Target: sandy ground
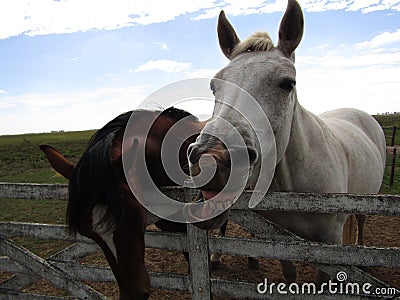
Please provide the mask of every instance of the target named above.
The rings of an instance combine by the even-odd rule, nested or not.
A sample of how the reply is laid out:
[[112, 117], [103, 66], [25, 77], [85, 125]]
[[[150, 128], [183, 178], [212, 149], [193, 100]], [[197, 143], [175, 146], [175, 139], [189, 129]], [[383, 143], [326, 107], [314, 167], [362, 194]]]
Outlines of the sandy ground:
[[[219, 269], [211, 273], [212, 277], [222, 278], [232, 280], [252, 282], [259, 283], [267, 276], [269, 282], [285, 282], [278, 261], [264, 258], [260, 259], [260, 270], [253, 270], [247, 267], [247, 257], [242, 257], [222, 256], [222, 264]], [[367, 220], [365, 234], [365, 244], [368, 246], [385, 247], [400, 247], [400, 217], [369, 216]], [[177, 252], [166, 251], [155, 249], [146, 249], [146, 263], [149, 271], [168, 272], [182, 274], [186, 274], [188, 266], [182, 254]], [[364, 269], [376, 277], [393, 286], [400, 288], [400, 269], [368, 268]], [[43, 293], [56, 296], [67, 296], [64, 292], [54, 287], [44, 280], [40, 281], [26, 288], [25, 291], [36, 293]], [[180, 291], [152, 289], [152, 294], [150, 299], [191, 299], [191, 295]], [[301, 262], [296, 263], [298, 271], [298, 282], [313, 282], [316, 269], [311, 265]], [[111, 299], [118, 299], [119, 295], [117, 285], [112, 283], [87, 282], [88, 284], [103, 293]], [[227, 232], [227, 236], [241, 236], [250, 237], [249, 233], [236, 224], [230, 222]], [[87, 263], [105, 265], [107, 264], [103, 258], [102, 253], [97, 253], [83, 259], [83, 262]], [[0, 275], [0, 281], [9, 275], [4, 273]], [[227, 299], [229, 298], [213, 297], [217, 300]]]

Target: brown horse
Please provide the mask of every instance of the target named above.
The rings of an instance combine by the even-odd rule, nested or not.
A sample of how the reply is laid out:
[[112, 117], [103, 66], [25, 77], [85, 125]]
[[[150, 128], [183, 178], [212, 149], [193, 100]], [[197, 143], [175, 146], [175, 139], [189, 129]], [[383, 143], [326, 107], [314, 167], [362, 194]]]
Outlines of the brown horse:
[[[180, 120], [179, 125], [174, 127], [173, 134], [177, 142], [185, 139], [179, 151], [179, 166], [187, 174], [189, 173], [186, 155], [189, 144], [194, 142], [198, 134], [205, 124], [187, 112], [176, 108], [169, 108], [162, 112], [139, 110], [125, 113], [115, 118], [94, 134], [87, 149], [76, 166], [70, 162], [55, 149], [46, 145], [40, 145], [53, 168], [69, 180], [69, 199], [67, 213], [67, 222], [70, 233], [74, 234], [78, 233], [93, 240], [101, 247], [118, 283], [120, 294], [120, 299], [149, 299], [149, 276], [145, 267], [144, 255], [145, 245], [144, 236], [146, 225], [146, 210], [132, 193], [129, 187], [123, 170], [122, 155], [123, 151], [129, 151], [132, 156], [140, 155], [137, 145], [145, 141], [145, 158], [148, 171], [156, 186], [166, 186], [177, 185], [167, 175], [163, 167], [161, 159], [161, 148], [163, 139], [171, 127]], [[122, 144], [125, 130], [128, 125], [131, 132], [143, 132], [143, 124], [148, 124], [150, 119], [152, 124], [146, 136], [134, 136], [128, 148], [123, 148]], [[186, 224], [161, 220], [155, 223], [161, 230], [180, 232], [186, 232]], [[140, 174], [135, 174], [134, 178], [129, 178], [131, 183], [140, 185]], [[223, 214], [224, 220], [216, 218], [214, 226], [218, 226], [226, 220], [227, 214]]]

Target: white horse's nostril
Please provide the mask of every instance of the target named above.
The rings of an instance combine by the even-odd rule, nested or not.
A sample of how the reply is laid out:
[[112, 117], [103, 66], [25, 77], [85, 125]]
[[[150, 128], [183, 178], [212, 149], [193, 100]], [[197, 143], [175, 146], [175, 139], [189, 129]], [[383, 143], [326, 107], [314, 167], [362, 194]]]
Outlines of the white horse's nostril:
[[190, 144], [187, 150], [187, 156], [190, 164], [196, 164], [198, 162], [199, 158], [199, 150], [198, 152], [199, 146], [195, 144]]
[[244, 164], [246, 164], [253, 165], [257, 159], [258, 157], [258, 152], [254, 147], [250, 146], [242, 147], [244, 146], [237, 146], [226, 150], [228, 153], [230, 157], [232, 164], [238, 166], [242, 166], [243, 168]]
[[257, 161], [258, 157], [258, 153], [257, 149], [253, 148], [255, 147], [249, 146], [248, 145], [247, 150], [249, 158], [250, 164], [254, 164]]

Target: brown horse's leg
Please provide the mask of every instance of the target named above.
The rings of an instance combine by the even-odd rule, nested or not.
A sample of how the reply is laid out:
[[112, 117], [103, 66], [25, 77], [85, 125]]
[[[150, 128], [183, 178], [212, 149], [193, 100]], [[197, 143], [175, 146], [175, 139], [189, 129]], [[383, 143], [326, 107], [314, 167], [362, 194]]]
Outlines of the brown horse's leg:
[[[216, 254], [212, 253], [210, 259], [210, 266], [211, 270], [216, 270], [218, 269], [221, 262], [221, 259], [219, 254]], [[218, 235], [225, 236], [228, 222], [227, 220], [219, 229], [211, 230], [210, 232], [213, 234]]]
[[290, 284], [296, 281], [296, 268], [293, 262], [284, 260], [280, 260], [280, 262], [283, 274], [285, 278], [286, 283]]
[[316, 279], [316, 283], [317, 287], [321, 287], [322, 284], [328, 282], [331, 278], [332, 277], [328, 274], [318, 269]]

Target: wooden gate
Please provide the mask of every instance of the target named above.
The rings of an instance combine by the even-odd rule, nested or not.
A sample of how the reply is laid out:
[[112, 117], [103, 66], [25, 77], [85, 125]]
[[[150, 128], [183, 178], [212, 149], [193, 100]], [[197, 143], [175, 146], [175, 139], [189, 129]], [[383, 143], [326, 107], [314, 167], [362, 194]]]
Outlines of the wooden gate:
[[[230, 219], [256, 235], [255, 239], [208, 236], [207, 232], [192, 225], [188, 225], [187, 234], [152, 232], [146, 232], [146, 247], [189, 252], [191, 273], [187, 276], [174, 274], [150, 272], [150, 278], [152, 287], [189, 291], [194, 299], [211, 299], [211, 295], [251, 299], [282, 298], [280, 294], [266, 295], [259, 292], [255, 283], [229, 281], [210, 277], [209, 268], [209, 253], [271, 258], [285, 260], [303, 261], [312, 263], [335, 278], [339, 272], [344, 272], [349, 280], [354, 283], [369, 283], [375, 291], [384, 290], [388, 296], [398, 295], [399, 291], [359, 269], [360, 266], [377, 267], [400, 268], [400, 248], [385, 248], [331, 245], [309, 242], [267, 221], [248, 208], [247, 204], [251, 193], [245, 191], [231, 209]], [[22, 287], [42, 277], [79, 299], [107, 299], [106, 297], [80, 281], [115, 281], [113, 274], [109, 268], [86, 266], [78, 263], [77, 259], [99, 249], [91, 240], [80, 236], [73, 238], [67, 235], [65, 226], [57, 225], [8, 222], [0, 222], [0, 267], [0, 271], [18, 273], [8, 280], [0, 284], [0, 299], [63, 299], [49, 296], [33, 296], [20, 291]], [[264, 201], [257, 206], [257, 210], [298, 211], [320, 213], [340, 213], [395, 216], [400, 216], [400, 196], [382, 195], [317, 194], [295, 193], [270, 193], [265, 196]], [[42, 199], [67, 199], [67, 187], [63, 185], [9, 184], [2, 183], [0, 187], [0, 200], [9, 198]], [[28, 237], [47, 240], [61, 240], [74, 242], [74, 244], [45, 260], [14, 244], [9, 238], [15, 236]], [[186, 201], [195, 198], [195, 191], [181, 188], [172, 188], [162, 190], [172, 197]], [[326, 293], [321, 295], [304, 294], [300, 298], [329, 299], [371, 296], [377, 295], [354, 295], [344, 294], [334, 295]], [[149, 224], [157, 220], [155, 216], [149, 215]], [[299, 295], [293, 295], [294, 300]]]

